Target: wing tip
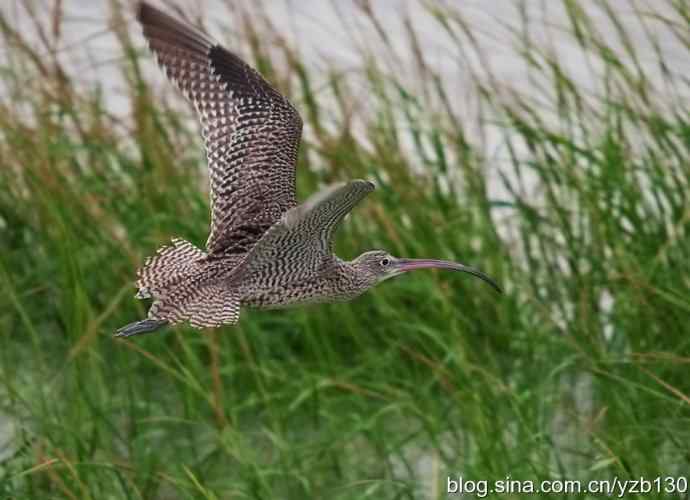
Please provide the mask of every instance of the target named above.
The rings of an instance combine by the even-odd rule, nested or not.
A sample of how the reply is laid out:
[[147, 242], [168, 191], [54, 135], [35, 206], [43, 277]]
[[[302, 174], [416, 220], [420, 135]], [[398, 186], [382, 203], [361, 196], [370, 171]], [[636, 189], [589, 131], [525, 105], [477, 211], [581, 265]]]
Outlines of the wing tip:
[[365, 189], [367, 192], [371, 192], [375, 190], [377, 187], [376, 183], [372, 181], [363, 179], [356, 179], [352, 181], [351, 180], [351, 184], [356, 185], [358, 185]]
[[143, 24], [147, 18], [152, 14], [157, 11], [157, 9], [144, 0], [139, 0], [136, 5], [136, 13], [135, 17], [138, 22]]
[[141, 26], [145, 37], [150, 42], [152, 37], [169, 44], [179, 45], [189, 50], [205, 53], [217, 43], [200, 28], [191, 25], [188, 21], [176, 18], [144, 0], [139, 0], [136, 5], [136, 20]]

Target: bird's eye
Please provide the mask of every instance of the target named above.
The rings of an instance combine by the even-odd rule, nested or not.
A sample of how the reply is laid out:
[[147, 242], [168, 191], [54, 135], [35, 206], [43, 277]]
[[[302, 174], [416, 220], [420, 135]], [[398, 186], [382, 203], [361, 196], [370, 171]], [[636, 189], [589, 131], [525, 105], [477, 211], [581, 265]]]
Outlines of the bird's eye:
[[390, 264], [390, 260], [387, 258], [383, 258], [380, 262], [381, 266], [388, 266]]

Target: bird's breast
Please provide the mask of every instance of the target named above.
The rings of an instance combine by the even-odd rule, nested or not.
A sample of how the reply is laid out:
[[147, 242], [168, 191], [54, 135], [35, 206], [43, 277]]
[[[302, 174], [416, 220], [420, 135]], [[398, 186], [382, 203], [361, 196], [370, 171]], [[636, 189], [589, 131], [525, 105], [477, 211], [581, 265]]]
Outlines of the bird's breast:
[[337, 278], [326, 278], [315, 276], [306, 276], [289, 280], [274, 279], [241, 287], [240, 293], [242, 305], [258, 308], [283, 308], [301, 305], [320, 303], [341, 302], [350, 300], [362, 293]]

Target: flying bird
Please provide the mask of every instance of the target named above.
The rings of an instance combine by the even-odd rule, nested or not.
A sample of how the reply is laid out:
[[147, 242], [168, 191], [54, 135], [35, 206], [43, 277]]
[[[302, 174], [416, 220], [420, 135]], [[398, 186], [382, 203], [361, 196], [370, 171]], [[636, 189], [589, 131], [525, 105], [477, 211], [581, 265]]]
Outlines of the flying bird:
[[166, 75], [193, 105], [201, 123], [210, 176], [211, 225], [205, 251], [182, 239], [173, 239], [171, 245], [164, 246], [138, 270], [137, 297], [153, 299], [146, 319], [129, 324], [116, 331], [115, 336], [124, 337], [155, 331], [162, 326], [186, 322], [197, 329], [237, 323], [241, 307], [280, 308], [303, 304], [347, 301], [353, 299], [384, 280], [412, 270], [427, 268], [439, 268], [465, 272], [480, 278], [500, 292], [498, 285], [484, 273], [459, 263], [439, 260], [397, 258], [382, 250], [367, 251], [350, 261], [341, 260], [332, 252], [332, 237], [341, 220], [376, 186], [365, 179], [329, 186], [298, 205], [295, 193], [295, 170], [303, 122], [293, 105], [250, 66], [195, 27], [177, 20], [145, 2], [140, 2], [137, 17], [149, 46]]

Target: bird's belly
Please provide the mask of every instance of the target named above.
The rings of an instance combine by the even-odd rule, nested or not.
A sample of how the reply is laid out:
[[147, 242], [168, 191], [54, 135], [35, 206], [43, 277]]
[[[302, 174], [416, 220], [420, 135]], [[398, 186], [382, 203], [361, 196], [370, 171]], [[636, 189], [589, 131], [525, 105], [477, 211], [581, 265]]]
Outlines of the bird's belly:
[[243, 290], [241, 294], [241, 303], [249, 307], [267, 309], [277, 309], [302, 305], [332, 302], [343, 302], [355, 297], [334, 288], [328, 281], [305, 279], [286, 283], [258, 286]]

